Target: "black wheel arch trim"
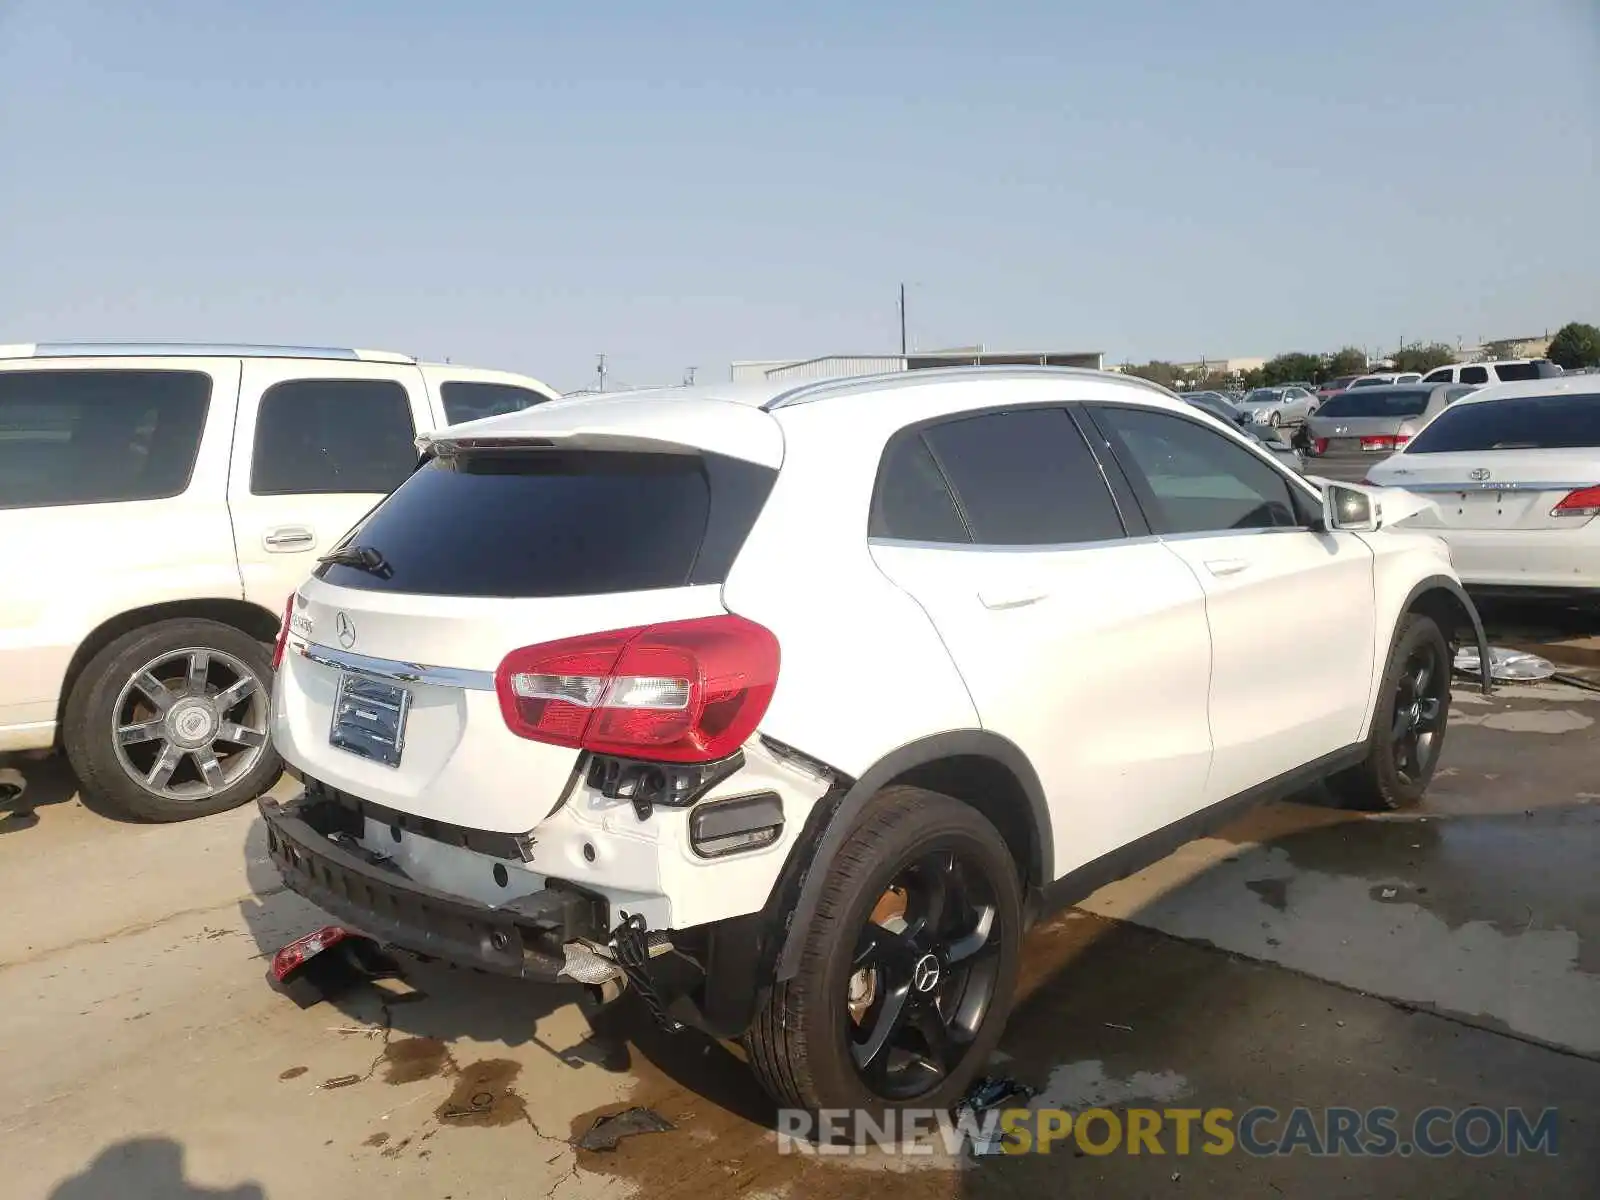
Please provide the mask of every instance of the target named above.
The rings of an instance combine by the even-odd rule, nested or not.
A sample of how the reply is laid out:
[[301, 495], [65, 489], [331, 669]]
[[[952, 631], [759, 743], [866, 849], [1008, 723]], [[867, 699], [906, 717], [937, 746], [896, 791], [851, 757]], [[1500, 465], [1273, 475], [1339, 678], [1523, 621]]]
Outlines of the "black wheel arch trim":
[[983, 729], [946, 731], [908, 743], [884, 756], [857, 779], [841, 781], [844, 785], [814, 845], [798, 844], [794, 855], [807, 855], [798, 879], [798, 897], [782, 896], [784, 881], [781, 877], [767, 906], [779, 905], [775, 915], [786, 922], [781, 948], [777, 954], [774, 977], [780, 982], [792, 978], [798, 969], [806, 931], [817, 914], [825, 871], [809, 869], [812, 863], [830, 863], [852, 831], [856, 818], [872, 797], [891, 781], [915, 768], [952, 758], [986, 758], [1008, 771], [1017, 781], [1027, 799], [1032, 837], [1024, 889], [1052, 878], [1054, 859], [1052, 827], [1042, 784], [1024, 752], [1007, 738]]
[[[1493, 695], [1492, 665], [1487, 636], [1476, 606], [1463, 586], [1458, 580], [1446, 575], [1433, 575], [1420, 580], [1413, 586], [1400, 607], [1397, 617], [1415, 611], [1416, 602], [1427, 592], [1439, 590], [1447, 593], [1458, 603], [1469, 619], [1480, 658], [1480, 688], [1483, 695]], [[1388, 654], [1392, 655], [1399, 632], [1399, 622], [1397, 618]], [[1388, 662], [1387, 654], [1380, 668]], [[1447, 640], [1451, 631], [1445, 630]]]

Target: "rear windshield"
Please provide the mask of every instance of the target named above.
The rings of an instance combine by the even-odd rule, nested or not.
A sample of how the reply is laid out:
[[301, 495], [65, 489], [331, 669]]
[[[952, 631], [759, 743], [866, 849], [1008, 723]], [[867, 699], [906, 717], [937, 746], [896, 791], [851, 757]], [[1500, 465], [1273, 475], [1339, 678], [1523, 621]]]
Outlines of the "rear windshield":
[[1374, 418], [1415, 416], [1425, 411], [1432, 388], [1374, 390], [1347, 391], [1326, 401], [1318, 410], [1317, 416], [1344, 418]]
[[211, 394], [211, 376], [199, 372], [142, 370], [0, 371], [0, 508], [60, 506], [152, 500], [177, 496], [187, 490], [198, 452]]
[[1555, 449], [1600, 447], [1600, 393], [1516, 397], [1462, 404], [1445, 410], [1410, 443], [1405, 453], [1438, 453], [1502, 449]]
[[741, 460], [715, 455], [523, 449], [452, 452], [422, 464], [346, 541], [377, 552], [384, 564], [375, 570], [325, 563], [316, 572], [326, 582], [355, 589], [430, 595], [532, 598], [605, 594], [722, 582], [769, 492], [777, 472]]

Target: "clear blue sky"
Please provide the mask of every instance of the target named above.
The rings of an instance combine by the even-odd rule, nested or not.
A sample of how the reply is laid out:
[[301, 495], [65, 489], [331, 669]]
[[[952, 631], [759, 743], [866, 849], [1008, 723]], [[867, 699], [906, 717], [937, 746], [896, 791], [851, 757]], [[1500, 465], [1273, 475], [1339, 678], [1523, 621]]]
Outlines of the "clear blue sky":
[[1574, 318], [1600, 320], [1600, 0], [1057, 0], [1041, 3], [504, 3], [395, 0], [0, 0], [0, 342], [79, 338], [216, 339], [370, 345], [530, 371], [568, 389], [586, 383], [602, 350], [621, 381], [675, 382], [688, 364], [722, 379], [731, 360], [895, 349], [897, 282], [908, 280], [914, 343], [1104, 349], [1113, 360], [1218, 356], [1527, 333]]

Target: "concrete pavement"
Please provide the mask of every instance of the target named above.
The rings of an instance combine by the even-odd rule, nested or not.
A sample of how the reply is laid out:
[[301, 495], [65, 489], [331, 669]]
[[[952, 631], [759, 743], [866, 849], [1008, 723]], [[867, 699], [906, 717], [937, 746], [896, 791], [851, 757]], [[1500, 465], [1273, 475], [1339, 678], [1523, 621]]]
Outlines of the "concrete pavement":
[[[1560, 1108], [1559, 1154], [1503, 1158], [1079, 1155], [963, 1160], [940, 1154], [827, 1161], [776, 1153], [772, 1111], [728, 1046], [653, 1031], [628, 1004], [589, 1020], [569, 990], [529, 988], [434, 966], [416, 966], [403, 986], [301, 1010], [266, 986], [267, 954], [323, 919], [275, 880], [252, 809], [182, 826], [124, 826], [84, 811], [55, 767], [28, 768], [37, 822], [0, 821], [0, 997], [0, 1134], [8, 1152], [7, 1197], [257, 1197], [724, 1196], [984, 1196], [1093, 1191], [1110, 1196], [1487, 1196], [1533, 1187], [1546, 1196], [1594, 1196], [1600, 1152], [1600, 921], [1593, 866], [1600, 851], [1599, 694], [1543, 684], [1486, 700], [1459, 690], [1442, 773], [1423, 813], [1374, 818], [1340, 811], [1315, 794], [1263, 809], [1046, 923], [1027, 942], [1023, 993], [996, 1064], [1065, 1107], [1391, 1106], [1411, 1115], [1431, 1105]], [[601, 1155], [574, 1151], [568, 1142], [600, 1113], [646, 1103], [679, 1126]]]

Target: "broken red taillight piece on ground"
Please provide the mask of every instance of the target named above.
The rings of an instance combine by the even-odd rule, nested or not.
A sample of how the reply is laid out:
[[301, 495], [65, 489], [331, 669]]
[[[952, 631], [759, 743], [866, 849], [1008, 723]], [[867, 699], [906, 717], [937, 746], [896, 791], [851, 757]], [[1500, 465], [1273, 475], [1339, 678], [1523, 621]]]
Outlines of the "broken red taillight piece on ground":
[[330, 925], [323, 927], [292, 942], [278, 950], [273, 956], [272, 969], [274, 977], [280, 984], [313, 957], [355, 935], [342, 926]]

